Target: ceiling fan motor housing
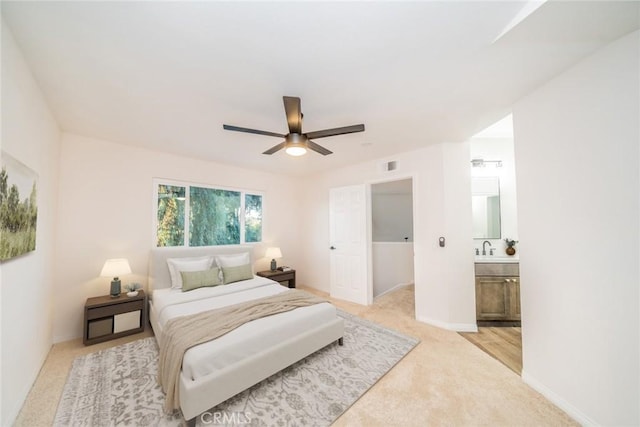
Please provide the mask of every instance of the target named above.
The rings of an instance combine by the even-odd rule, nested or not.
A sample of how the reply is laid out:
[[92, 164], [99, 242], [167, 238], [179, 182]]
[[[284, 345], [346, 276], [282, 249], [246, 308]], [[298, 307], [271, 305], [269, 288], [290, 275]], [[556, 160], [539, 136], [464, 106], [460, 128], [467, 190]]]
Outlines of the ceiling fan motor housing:
[[306, 136], [302, 134], [292, 133], [291, 133], [286, 136], [287, 147], [288, 146], [292, 144], [299, 144], [304, 145], [304, 143], [308, 140]]

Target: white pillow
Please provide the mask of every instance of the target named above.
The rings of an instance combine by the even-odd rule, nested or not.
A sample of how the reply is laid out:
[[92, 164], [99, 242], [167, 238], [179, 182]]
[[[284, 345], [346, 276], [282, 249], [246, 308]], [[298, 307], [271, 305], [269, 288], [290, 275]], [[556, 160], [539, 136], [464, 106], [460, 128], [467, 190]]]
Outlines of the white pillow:
[[213, 256], [204, 256], [202, 257], [180, 258], [171, 258], [167, 259], [168, 268], [170, 273], [172, 289], [182, 289], [182, 277], [180, 273], [182, 271], [190, 272], [207, 270], [211, 268], [213, 263]]
[[220, 255], [216, 256], [216, 262], [218, 267], [235, 267], [250, 264], [250, 255], [247, 251], [245, 253], [229, 255]]

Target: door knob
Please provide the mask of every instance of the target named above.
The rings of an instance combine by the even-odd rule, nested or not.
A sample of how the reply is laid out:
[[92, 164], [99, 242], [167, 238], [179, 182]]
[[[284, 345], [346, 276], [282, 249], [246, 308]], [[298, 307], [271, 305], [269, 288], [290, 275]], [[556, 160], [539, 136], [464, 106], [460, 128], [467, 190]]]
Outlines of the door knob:
[[333, 246], [330, 247], [331, 250], [335, 250], [336, 248]]

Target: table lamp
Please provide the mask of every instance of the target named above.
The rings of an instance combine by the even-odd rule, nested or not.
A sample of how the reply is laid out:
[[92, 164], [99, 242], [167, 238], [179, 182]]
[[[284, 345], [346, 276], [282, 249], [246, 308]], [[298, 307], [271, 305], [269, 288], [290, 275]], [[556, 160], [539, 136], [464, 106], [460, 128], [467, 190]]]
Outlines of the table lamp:
[[270, 266], [271, 271], [276, 271], [277, 267], [275, 259], [278, 258], [282, 258], [282, 254], [279, 247], [268, 247], [266, 251], [265, 257], [268, 258], [272, 258]]
[[112, 298], [116, 298], [120, 296], [121, 290], [121, 282], [118, 276], [131, 273], [131, 269], [127, 260], [128, 259], [108, 259], [105, 263], [103, 267], [100, 275], [103, 277], [112, 277], [113, 279], [111, 282], [110, 295]]

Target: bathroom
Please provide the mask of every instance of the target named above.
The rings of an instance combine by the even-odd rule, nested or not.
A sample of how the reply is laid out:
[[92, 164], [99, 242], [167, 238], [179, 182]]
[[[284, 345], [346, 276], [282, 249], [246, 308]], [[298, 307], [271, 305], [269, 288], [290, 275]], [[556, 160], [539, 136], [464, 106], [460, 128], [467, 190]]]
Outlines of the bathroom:
[[[510, 256], [505, 253], [507, 246], [505, 239], [518, 241], [516, 181], [514, 154], [514, 141], [511, 120], [511, 114], [492, 126], [477, 134], [471, 140], [470, 146], [471, 162], [473, 226], [474, 249], [478, 249], [477, 257], [490, 256], [506, 258], [511, 261], [519, 257], [519, 246], [515, 245], [515, 255]], [[485, 252], [483, 255], [483, 244], [486, 240], [488, 243], [484, 244]], [[492, 248], [493, 255], [489, 255]]]
[[518, 238], [516, 182], [515, 174], [514, 145], [511, 115], [471, 138], [470, 151], [474, 250], [475, 258], [475, 279], [477, 334], [460, 334], [519, 374], [522, 368], [519, 262], [521, 253]]

